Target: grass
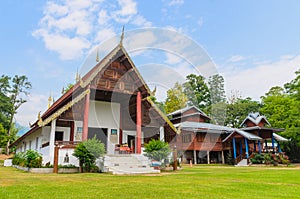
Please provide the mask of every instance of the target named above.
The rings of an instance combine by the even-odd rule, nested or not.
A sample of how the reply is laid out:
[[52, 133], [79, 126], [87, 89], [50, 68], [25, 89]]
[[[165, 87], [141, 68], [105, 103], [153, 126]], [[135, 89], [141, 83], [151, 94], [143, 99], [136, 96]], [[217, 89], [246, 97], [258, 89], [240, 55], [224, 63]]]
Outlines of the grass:
[[120, 198], [124, 199], [129, 198], [192, 198], [300, 198], [300, 169], [288, 167], [250, 167], [244, 168], [240, 167], [220, 166], [195, 166], [191, 168], [186, 166], [182, 171], [172, 172], [168, 172], [157, 175], [119, 176], [115, 176], [108, 174], [87, 173], [83, 174], [36, 174], [23, 172], [12, 168], [8, 168], [0, 167], [0, 198], [66, 198]]

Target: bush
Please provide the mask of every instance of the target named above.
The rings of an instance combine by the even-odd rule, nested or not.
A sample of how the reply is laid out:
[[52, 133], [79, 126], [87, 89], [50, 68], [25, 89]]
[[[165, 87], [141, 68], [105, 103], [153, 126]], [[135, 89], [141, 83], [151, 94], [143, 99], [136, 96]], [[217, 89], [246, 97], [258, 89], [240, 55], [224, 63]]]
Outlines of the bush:
[[13, 165], [16, 165], [24, 167], [35, 168], [41, 168], [42, 166], [42, 155], [37, 152], [33, 150], [28, 150], [25, 152], [19, 152], [14, 155], [12, 162]]
[[96, 137], [92, 138], [94, 139], [90, 139], [83, 142], [77, 145], [74, 151], [73, 156], [77, 157], [79, 159], [79, 163], [81, 168], [81, 173], [82, 171], [82, 169], [89, 172], [91, 171], [91, 168], [93, 168], [95, 163], [95, 160], [105, 154], [105, 148], [103, 143], [101, 143], [101, 141], [96, 139]]
[[272, 156], [268, 153], [267, 152], [264, 156], [264, 163], [268, 165], [271, 163], [272, 163]]
[[148, 144], [145, 144], [145, 148], [144, 152], [146, 153], [145, 155], [153, 160], [157, 161], [162, 162], [162, 160], [167, 158], [169, 155], [171, 151], [169, 146], [168, 143], [162, 142], [164, 141], [156, 140], [152, 139]]
[[260, 154], [255, 154], [255, 156], [254, 157], [250, 159], [253, 164], [262, 164], [264, 161], [264, 156]]
[[58, 168], [79, 168], [77, 166], [70, 164], [66, 165], [58, 165]]

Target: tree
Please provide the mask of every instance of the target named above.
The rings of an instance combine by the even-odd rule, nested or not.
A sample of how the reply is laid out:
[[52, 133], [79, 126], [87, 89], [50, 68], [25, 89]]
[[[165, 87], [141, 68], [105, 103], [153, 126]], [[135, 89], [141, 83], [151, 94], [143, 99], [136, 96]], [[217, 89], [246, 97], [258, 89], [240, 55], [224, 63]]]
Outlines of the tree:
[[285, 84], [285, 89], [278, 87], [272, 87], [266, 95], [262, 97], [262, 107], [260, 110], [260, 112], [267, 116], [269, 122], [275, 127], [279, 128], [283, 128], [286, 130], [281, 134], [285, 137], [289, 138], [292, 141], [283, 144], [283, 148], [291, 158], [291, 159], [295, 159], [300, 160], [300, 154], [299, 156], [300, 148], [300, 100], [297, 93], [300, 86], [297, 80], [299, 76], [299, 72], [298, 75], [294, 80], [289, 83]]
[[212, 120], [212, 122], [216, 124], [223, 125], [225, 121], [226, 115], [226, 100], [224, 86], [224, 79], [221, 75], [217, 74], [210, 77], [208, 82], [210, 91], [210, 96], [211, 106], [207, 107], [207, 112], [210, 112], [210, 116]]
[[253, 100], [249, 97], [245, 98], [236, 98], [235, 100], [231, 100], [231, 103], [228, 103], [226, 109], [227, 116], [226, 117], [224, 125], [232, 127], [237, 128], [238, 128], [243, 121], [248, 115], [249, 113], [254, 112], [259, 112], [261, 105], [258, 101]]
[[9, 147], [11, 139], [12, 130], [13, 120], [14, 117], [21, 105], [25, 103], [27, 101], [21, 97], [23, 96], [21, 95], [28, 95], [28, 90], [31, 89], [31, 83], [29, 82], [27, 77], [23, 75], [21, 76], [15, 75], [12, 80], [11, 83], [12, 85], [9, 87], [8, 92], [10, 100], [10, 108], [8, 116], [8, 131], [7, 129], [8, 135], [8, 139], [6, 149], [6, 153], [9, 154]]
[[171, 151], [169, 146], [168, 143], [158, 140], [156, 140], [152, 139], [149, 143], [145, 144], [145, 148], [144, 152], [146, 153], [145, 155], [151, 159], [160, 162], [162, 162], [162, 160], [166, 159], [170, 153]]
[[11, 109], [11, 105], [9, 95], [9, 91], [10, 85], [9, 83], [10, 77], [2, 75], [0, 79], [0, 122], [5, 130], [6, 130], [6, 134], [9, 126], [9, 122], [8, 117], [9, 119], [9, 113]]
[[226, 100], [224, 86], [224, 79], [222, 75], [217, 74], [210, 77], [208, 82], [210, 91], [211, 103], [214, 104], [221, 102], [225, 102]]
[[86, 171], [90, 172], [92, 166], [95, 164], [95, 160], [105, 154], [105, 147], [103, 143], [101, 143], [101, 141], [96, 139], [96, 137], [92, 138], [85, 141], [84, 141], [77, 145], [74, 151], [73, 155], [79, 159], [79, 163], [81, 168], [81, 172], [83, 171], [83, 167]]
[[182, 108], [186, 107], [186, 106], [188, 99], [186, 95], [184, 94], [182, 85], [177, 82], [176, 82], [174, 87], [168, 90], [167, 93], [167, 98], [165, 102], [165, 110], [167, 114]]
[[202, 110], [207, 106], [210, 105], [210, 92], [206, 83], [205, 84], [205, 79], [204, 77], [200, 75], [191, 74], [186, 77], [187, 80], [188, 81], [183, 84], [184, 90], [185, 95], [187, 96], [189, 101], [188, 102], [189, 105], [194, 105]]
[[297, 75], [296, 78], [289, 83], [287, 83], [284, 85], [284, 89], [285, 88], [287, 93], [290, 94], [299, 100], [300, 100], [300, 69], [294, 73]]

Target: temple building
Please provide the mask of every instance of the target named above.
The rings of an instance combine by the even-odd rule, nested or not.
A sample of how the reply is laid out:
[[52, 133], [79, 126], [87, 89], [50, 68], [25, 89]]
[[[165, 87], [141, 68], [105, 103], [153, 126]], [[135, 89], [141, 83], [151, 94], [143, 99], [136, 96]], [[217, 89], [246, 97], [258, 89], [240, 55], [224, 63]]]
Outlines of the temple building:
[[180, 154], [183, 162], [187, 163], [191, 162], [195, 164], [228, 163], [230, 159], [233, 159], [235, 165], [248, 165], [250, 159], [255, 153], [270, 152], [281, 152], [280, 143], [281, 142], [289, 141], [275, 133], [280, 132], [285, 129], [272, 128], [265, 116], [262, 116], [258, 113], [250, 113], [242, 123], [240, 129], [217, 125], [209, 123], [210, 119], [207, 115], [197, 108], [193, 106], [172, 112], [168, 116], [178, 130], [179, 133], [169, 140], [172, 147], [176, 147]]
[[[56, 101], [41, 115], [39, 115], [37, 121], [32, 125], [30, 130], [11, 145], [16, 147], [16, 152], [27, 151], [25, 150], [34, 149], [43, 155], [43, 164], [49, 163], [54, 164], [56, 160], [60, 164], [71, 164], [78, 165], [78, 161], [72, 154], [76, 144], [95, 136], [105, 144], [106, 154], [109, 156], [121, 153], [132, 154], [142, 154], [143, 145], [153, 139], [158, 139], [163, 140], [167, 137], [173, 136], [178, 132], [171, 122], [155, 105], [150, 99], [151, 91], [141, 76], [122, 44], [122, 40], [113, 50], [81, 78], [77, 78], [76, 84]], [[55, 156], [55, 147], [59, 148], [57, 153]]]

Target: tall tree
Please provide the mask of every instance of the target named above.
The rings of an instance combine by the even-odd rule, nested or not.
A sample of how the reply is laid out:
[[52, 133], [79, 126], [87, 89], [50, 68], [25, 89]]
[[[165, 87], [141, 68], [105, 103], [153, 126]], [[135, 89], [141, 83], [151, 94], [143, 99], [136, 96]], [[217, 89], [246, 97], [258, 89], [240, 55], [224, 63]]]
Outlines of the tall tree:
[[208, 85], [209, 83], [210, 96], [211, 106], [208, 107], [208, 112], [210, 112], [210, 117], [212, 118], [212, 122], [216, 124], [222, 125], [225, 123], [226, 115], [226, 100], [224, 86], [224, 80], [223, 76], [222, 76], [218, 74], [209, 77]]
[[7, 154], [9, 154], [9, 147], [11, 139], [13, 126], [13, 121], [14, 117], [21, 105], [25, 103], [26, 101], [23, 97], [23, 95], [28, 95], [28, 90], [31, 89], [31, 84], [26, 76], [22, 75], [21, 76], [15, 75], [12, 80], [8, 92], [10, 100], [10, 107], [8, 121], [8, 130], [7, 128], [8, 135], [8, 139], [6, 149]]
[[167, 97], [165, 103], [165, 110], [167, 114], [177, 110], [185, 107], [187, 104], [188, 99], [186, 95], [184, 94], [182, 85], [177, 82], [176, 82], [174, 87], [168, 90], [167, 93]]
[[209, 78], [208, 84], [209, 84], [210, 93], [211, 103], [214, 104], [221, 102], [225, 102], [226, 100], [225, 92], [224, 87], [224, 80], [223, 76], [217, 74], [210, 77]]
[[188, 81], [183, 84], [184, 90], [185, 95], [188, 97], [188, 104], [190, 105], [194, 105], [199, 108], [203, 110], [207, 107], [206, 106], [210, 105], [210, 93], [207, 84], [205, 83], [205, 79], [204, 77], [200, 75], [191, 74], [186, 77], [187, 80]]

